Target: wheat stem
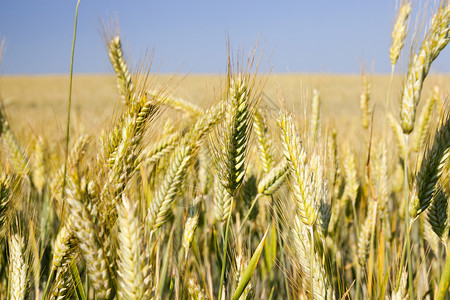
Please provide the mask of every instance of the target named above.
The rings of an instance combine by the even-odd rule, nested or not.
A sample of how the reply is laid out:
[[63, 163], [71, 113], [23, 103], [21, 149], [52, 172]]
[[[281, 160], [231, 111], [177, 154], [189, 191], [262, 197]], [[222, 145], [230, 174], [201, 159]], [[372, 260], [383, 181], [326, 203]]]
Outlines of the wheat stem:
[[[228, 238], [230, 224], [231, 214], [232, 213], [228, 214], [226, 226], [225, 231], [224, 244], [223, 248], [222, 263], [221, 274], [219, 288], [218, 300], [222, 300], [222, 293], [224, 282], [225, 271], [226, 267], [227, 256]], [[233, 206], [233, 202], [234, 198], [232, 196], [231, 201], [231, 206]]]
[[69, 143], [70, 125], [71, 105], [72, 93], [73, 73], [73, 69], [74, 53], [76, 37], [77, 29], [78, 11], [80, 0], [78, 0], [76, 5], [75, 14], [75, 18], [73, 38], [71, 56], [70, 72], [69, 85], [68, 107], [67, 114], [66, 135], [65, 144], [65, 157], [63, 177], [63, 184], [61, 192], [62, 194], [61, 198], [63, 199], [64, 197], [66, 182], [67, 164], [69, 149]]

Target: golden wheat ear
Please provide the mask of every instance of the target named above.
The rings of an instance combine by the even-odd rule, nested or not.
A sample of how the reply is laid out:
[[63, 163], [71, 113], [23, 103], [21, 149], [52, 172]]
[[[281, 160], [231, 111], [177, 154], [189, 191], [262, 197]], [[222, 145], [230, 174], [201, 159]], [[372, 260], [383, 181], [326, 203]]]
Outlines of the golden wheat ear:
[[290, 171], [292, 175], [292, 189], [293, 195], [297, 203], [301, 221], [308, 226], [313, 226], [317, 219], [318, 215], [317, 208], [317, 204], [315, 200], [314, 191], [311, 180], [312, 173], [306, 159], [306, 153], [298, 136], [296, 128], [292, 117], [284, 112], [280, 112], [278, 123], [281, 130], [284, 154], [289, 164]]
[[110, 264], [108, 263], [107, 254], [104, 247], [103, 242], [99, 237], [99, 231], [94, 221], [94, 217], [89, 210], [87, 206], [83, 201], [83, 196], [78, 186], [69, 179], [66, 191], [66, 200], [70, 209], [72, 225], [75, 235], [78, 240], [80, 252], [86, 263], [86, 268], [89, 280], [93, 288], [98, 299], [111, 299], [115, 293], [115, 289], [112, 271], [110, 269]]
[[8, 120], [6, 116], [3, 108], [0, 103], [0, 136], [3, 141], [3, 144], [7, 154], [10, 158], [13, 169], [16, 174], [25, 179], [31, 180], [31, 170], [29, 164], [29, 160], [18, 141], [9, 124]]
[[57, 274], [55, 277], [55, 280], [50, 292], [49, 297], [50, 300], [57, 300], [70, 299], [74, 292], [74, 285], [70, 271], [68, 266], [66, 265], [58, 269]]
[[17, 234], [12, 234], [9, 240], [9, 255], [10, 253], [9, 262], [9, 294], [11, 299], [20, 300], [25, 299], [26, 295], [27, 285], [27, 270], [28, 266], [26, 258], [25, 250], [26, 248], [24, 239], [21, 235]]
[[178, 149], [172, 154], [170, 166], [161, 184], [160, 188], [153, 198], [148, 212], [147, 221], [150, 227], [154, 230], [163, 225], [169, 217], [176, 200], [176, 197], [186, 175], [186, 171], [191, 162], [192, 156], [192, 148], [189, 146], [180, 145]]
[[425, 103], [418, 121], [417, 131], [414, 132], [414, 140], [413, 149], [416, 153], [422, 150], [426, 143], [426, 140], [429, 135], [429, 131], [433, 112], [436, 105], [435, 104], [440, 102], [439, 88], [436, 85]]
[[370, 116], [371, 112], [370, 105], [369, 101], [370, 101], [371, 86], [365, 73], [363, 73], [362, 77], [363, 85], [363, 89], [360, 95], [360, 106], [361, 116], [362, 126], [364, 129], [368, 129], [370, 121]]
[[144, 299], [145, 292], [148, 288], [145, 283], [146, 271], [147, 268], [145, 258], [145, 245], [143, 241], [142, 226], [138, 212], [138, 201], [133, 201], [129, 196], [123, 196], [122, 202], [118, 208], [118, 223], [119, 231], [117, 237], [119, 246], [118, 251], [119, 260], [118, 263], [118, 294], [121, 299]]
[[258, 143], [259, 155], [263, 168], [265, 173], [269, 173], [272, 168], [274, 163], [273, 154], [273, 150], [272, 141], [270, 136], [268, 132], [268, 127], [266, 118], [262, 113], [261, 109], [256, 109], [254, 116], [254, 122], [253, 124]]
[[11, 194], [11, 186], [10, 188], [11, 180], [9, 177], [4, 174], [0, 174], [0, 237], [2, 237], [6, 230], [9, 226], [9, 223], [14, 212], [13, 201]]
[[426, 35], [417, 54], [415, 54], [409, 66], [405, 84], [404, 84], [401, 98], [400, 117], [402, 129], [405, 134], [409, 134], [413, 131], [416, 115], [416, 110], [420, 100], [423, 85], [424, 81], [427, 76], [433, 61], [438, 57], [440, 53], [450, 40], [449, 30], [450, 26], [450, 2], [446, 1], [442, 1], [437, 13], [433, 16], [431, 26]]
[[400, 7], [394, 26], [392, 33], [392, 43], [390, 49], [390, 54], [391, 64], [393, 68], [397, 62], [398, 58], [403, 47], [407, 32], [407, 23], [411, 10], [411, 3], [407, 1]]
[[314, 89], [313, 92], [311, 103], [310, 128], [309, 126], [310, 133], [310, 137], [314, 142], [319, 138], [320, 132], [320, 111], [321, 101], [319, 91], [316, 89]]
[[117, 29], [113, 29], [114, 25], [110, 24], [108, 30], [105, 25], [101, 23], [103, 32], [103, 37], [108, 54], [109, 59], [115, 73], [117, 81], [117, 85], [121, 95], [123, 102], [127, 105], [132, 101], [132, 97], [134, 97], [135, 86], [133, 82], [131, 72], [125, 59], [124, 56], [120, 34]]

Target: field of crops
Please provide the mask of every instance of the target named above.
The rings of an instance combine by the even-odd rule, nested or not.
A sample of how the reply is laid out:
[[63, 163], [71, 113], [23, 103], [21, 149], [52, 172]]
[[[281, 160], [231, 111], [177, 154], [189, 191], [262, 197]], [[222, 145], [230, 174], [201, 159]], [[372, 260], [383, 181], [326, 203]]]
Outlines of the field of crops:
[[394, 27], [390, 53], [393, 71], [390, 75], [299, 75], [264, 74], [258, 71], [257, 56], [229, 53], [228, 73], [223, 75], [158, 75], [143, 67], [128, 67], [123, 55], [120, 36], [113, 32], [106, 33], [107, 53], [115, 75], [76, 75], [73, 80], [72, 101], [68, 110], [69, 78], [65, 76], [0, 77], [0, 241], [0, 299], [19, 299], [449, 299], [450, 257], [448, 252], [450, 181], [450, 75], [428, 75], [432, 64], [450, 40], [450, 4], [444, 0], [435, 13], [406, 67], [396, 69], [405, 38], [411, 5], [404, 1]]

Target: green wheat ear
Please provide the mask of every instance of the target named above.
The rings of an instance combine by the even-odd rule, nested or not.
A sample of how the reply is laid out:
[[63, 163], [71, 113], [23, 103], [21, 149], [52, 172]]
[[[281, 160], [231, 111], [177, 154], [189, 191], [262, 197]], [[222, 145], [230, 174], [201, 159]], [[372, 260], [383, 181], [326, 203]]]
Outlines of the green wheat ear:
[[239, 188], [243, 181], [245, 173], [245, 162], [250, 132], [252, 124], [252, 110], [250, 103], [247, 79], [241, 76], [237, 76], [231, 80], [229, 90], [229, 99], [226, 103], [225, 114], [225, 123], [222, 134], [223, 138], [219, 140], [218, 170], [221, 182], [231, 195], [234, 195], [235, 191]]
[[442, 120], [441, 126], [436, 133], [433, 143], [427, 150], [419, 171], [416, 176], [413, 188], [413, 193], [409, 209], [409, 213], [412, 219], [414, 219], [421, 213], [427, 209], [435, 192], [436, 185], [443, 172], [446, 163], [449, 159], [450, 153], [450, 113], [447, 111]]

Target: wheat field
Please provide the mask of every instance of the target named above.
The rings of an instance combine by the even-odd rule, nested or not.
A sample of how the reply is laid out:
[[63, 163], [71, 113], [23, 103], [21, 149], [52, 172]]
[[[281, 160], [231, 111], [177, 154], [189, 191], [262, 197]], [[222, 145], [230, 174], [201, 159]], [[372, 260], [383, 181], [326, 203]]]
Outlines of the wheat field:
[[69, 80], [68, 76], [0, 76], [0, 240], [0, 299], [445, 299], [449, 299], [450, 255], [448, 251], [450, 176], [450, 75], [429, 74], [432, 64], [450, 40], [450, 2], [441, 1], [404, 69], [397, 64], [406, 37], [411, 4], [405, 0], [400, 7], [393, 29], [390, 57], [394, 72], [385, 75], [275, 74], [258, 72], [258, 48], [248, 59], [232, 52], [224, 59], [228, 73], [221, 75], [160, 75], [143, 66], [128, 66], [122, 51], [121, 37], [114, 31], [104, 33], [113, 75], [75, 75], [68, 109]]

